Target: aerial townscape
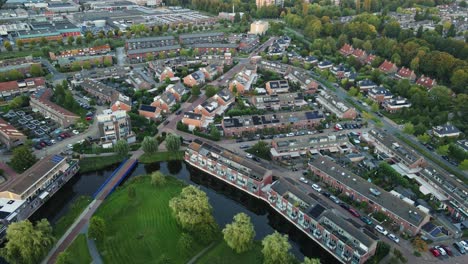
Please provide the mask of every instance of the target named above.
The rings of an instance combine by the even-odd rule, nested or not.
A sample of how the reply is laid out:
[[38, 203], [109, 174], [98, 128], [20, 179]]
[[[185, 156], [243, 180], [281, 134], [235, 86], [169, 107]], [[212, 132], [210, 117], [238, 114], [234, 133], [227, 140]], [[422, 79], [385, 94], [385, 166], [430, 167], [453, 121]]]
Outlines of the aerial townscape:
[[15, 264], [320, 264], [468, 263], [468, 9], [467, 0], [21, 0], [0, 0], [0, 263]]

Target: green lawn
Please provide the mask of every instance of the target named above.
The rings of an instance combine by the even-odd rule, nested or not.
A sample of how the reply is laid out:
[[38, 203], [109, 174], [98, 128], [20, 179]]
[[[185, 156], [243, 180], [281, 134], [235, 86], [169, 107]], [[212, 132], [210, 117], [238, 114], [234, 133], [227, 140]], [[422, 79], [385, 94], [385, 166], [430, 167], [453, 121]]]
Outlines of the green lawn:
[[[169, 206], [169, 200], [180, 193], [185, 184], [176, 179], [168, 176], [166, 185], [161, 187], [155, 187], [150, 184], [150, 178], [146, 176], [139, 176], [142, 178], [135, 178], [109, 196], [104, 203], [98, 210], [96, 215], [103, 217], [107, 223], [106, 236], [103, 241], [98, 241], [97, 246], [105, 263], [119, 264], [138, 263], [156, 263], [164, 256], [170, 259], [170, 263], [185, 263], [206, 246], [199, 243], [194, 243], [193, 250], [188, 251], [178, 248], [177, 244], [182, 232], [171, 212]], [[133, 185], [137, 191], [136, 197], [130, 200], [128, 196], [127, 191], [129, 185]]]
[[263, 263], [263, 259], [261, 251], [262, 247], [260, 242], [258, 241], [254, 243], [254, 247], [250, 250], [241, 254], [237, 254], [230, 248], [227, 245], [223, 240], [212, 248], [202, 256], [200, 258], [195, 264], [212, 264], [216, 263], [231, 264], [243, 263], [254, 264], [259, 264]]
[[80, 172], [83, 173], [89, 172], [96, 171], [110, 167], [123, 161], [124, 158], [121, 157], [117, 155], [113, 155], [111, 156], [106, 156], [88, 157], [84, 158], [79, 161], [80, 168]]
[[180, 151], [172, 152], [167, 151], [165, 152], [159, 152], [152, 154], [144, 154], [139, 158], [139, 162], [142, 163], [151, 163], [164, 161], [177, 160], [183, 160], [184, 156], [184, 151]]
[[85, 234], [81, 234], [76, 237], [76, 238], [68, 248], [66, 252], [70, 253], [72, 262], [70, 263], [77, 264], [88, 264], [92, 262], [92, 259], [89, 253], [88, 247], [87, 244], [87, 239]]
[[58, 241], [61, 237], [66, 231], [73, 223], [75, 220], [91, 202], [91, 198], [87, 196], [79, 196], [73, 203], [70, 207], [69, 211], [57, 221], [53, 228], [54, 232], [54, 235]]

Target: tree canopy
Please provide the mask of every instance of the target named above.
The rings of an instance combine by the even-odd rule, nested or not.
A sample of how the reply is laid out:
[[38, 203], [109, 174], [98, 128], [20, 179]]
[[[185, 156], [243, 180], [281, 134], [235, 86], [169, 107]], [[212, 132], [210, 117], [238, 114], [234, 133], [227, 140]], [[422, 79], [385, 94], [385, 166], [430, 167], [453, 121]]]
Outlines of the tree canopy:
[[179, 150], [181, 145], [181, 141], [179, 136], [174, 134], [168, 134], [166, 137], [165, 141], [165, 145], [168, 151], [177, 151]]
[[93, 216], [90, 220], [88, 231], [88, 237], [95, 240], [101, 240], [104, 238], [106, 230], [106, 224], [105, 220], [101, 217], [97, 216]]
[[264, 264], [273, 264], [282, 263], [286, 264], [292, 262], [292, 257], [289, 251], [292, 248], [288, 240], [288, 235], [282, 235], [276, 231], [274, 233], [267, 236], [262, 240], [262, 244], [263, 248], [262, 251], [264, 259]]
[[154, 137], [150, 136], [145, 136], [142, 142], [142, 148], [145, 153], [150, 154], [156, 153], [158, 150], [158, 143], [156, 139]]
[[129, 147], [127, 141], [122, 139], [120, 140], [119, 140], [115, 143], [114, 148], [115, 151], [118, 155], [123, 157], [128, 155], [129, 151]]
[[239, 213], [234, 216], [233, 220], [234, 220], [231, 224], [227, 224], [225, 228], [222, 230], [223, 236], [224, 234], [224, 239], [228, 245], [230, 247], [237, 253], [241, 253], [246, 251], [250, 249], [252, 245], [255, 236], [255, 232], [253, 224], [252, 224], [249, 216], [244, 213]]
[[14, 149], [12, 157], [10, 161], [10, 165], [16, 172], [21, 173], [32, 166], [32, 165], [36, 163], [37, 159], [31, 150], [28, 146], [21, 146]]

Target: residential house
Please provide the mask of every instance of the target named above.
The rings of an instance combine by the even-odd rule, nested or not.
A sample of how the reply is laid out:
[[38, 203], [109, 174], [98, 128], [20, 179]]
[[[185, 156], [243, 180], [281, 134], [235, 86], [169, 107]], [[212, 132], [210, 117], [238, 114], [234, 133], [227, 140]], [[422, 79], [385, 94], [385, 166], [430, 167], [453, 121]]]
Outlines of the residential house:
[[338, 64], [340, 65], [334, 66], [332, 67], [330, 72], [336, 76], [337, 78], [341, 79], [349, 77], [351, 71], [349, 68], [342, 64]]
[[379, 104], [379, 105], [386, 101], [391, 99], [393, 98], [393, 94], [387, 89], [381, 86], [377, 87], [372, 89], [368, 91], [368, 98]]
[[12, 98], [18, 95], [34, 92], [40, 89], [45, 88], [45, 79], [42, 77], [35, 78], [29, 78], [24, 80], [16, 81], [0, 82], [0, 96], [4, 98]]
[[386, 111], [393, 113], [398, 111], [404, 108], [408, 108], [411, 107], [411, 104], [408, 99], [398, 96], [399, 97], [395, 97], [384, 102], [382, 105]]
[[318, 90], [319, 86], [318, 82], [315, 81], [306, 71], [300, 70], [291, 70], [284, 78], [292, 82], [299, 84], [304, 93], [309, 94], [313, 94]]
[[161, 109], [157, 107], [154, 106], [141, 104], [138, 110], [140, 116], [146, 117], [146, 118], [155, 120], [161, 117]]
[[110, 110], [106, 110], [101, 114], [97, 115], [96, 117], [98, 124], [98, 129], [101, 139], [105, 141], [111, 141], [114, 143], [119, 140], [125, 140], [129, 143], [135, 142], [135, 136], [131, 129], [131, 121], [126, 111], [120, 110], [113, 112]]
[[368, 79], [365, 79], [358, 82], [358, 86], [361, 92], [362, 91], [367, 91], [374, 88], [377, 88], [377, 84], [372, 81]]
[[354, 119], [357, 117], [357, 113], [356, 109], [339, 100], [336, 96], [331, 94], [324, 90], [321, 90], [317, 96], [316, 98], [316, 102], [333, 114], [335, 114], [338, 118], [345, 119]]
[[353, 57], [357, 59], [357, 60], [361, 62], [365, 62], [365, 61], [367, 58], [367, 54], [364, 50], [360, 49], [355, 49], [352, 54]]
[[252, 86], [256, 81], [258, 76], [256, 72], [256, 68], [249, 68], [245, 67], [242, 71], [238, 73], [234, 79], [230, 82], [229, 86], [229, 90], [234, 93], [234, 86], [236, 89], [237, 93], [242, 94], [248, 91], [252, 88]]
[[220, 43], [224, 41], [226, 39], [224, 33], [220, 32], [211, 32], [209, 33], [203, 33], [183, 34], [179, 35], [179, 42], [184, 45], [192, 44], [205, 43]]
[[304, 63], [314, 64], [318, 63], [318, 58], [314, 56], [306, 56], [304, 59]]
[[464, 139], [462, 140], [458, 140], [456, 143], [457, 146], [461, 149], [466, 152], [468, 152], [468, 140]]
[[440, 138], [447, 137], [458, 137], [461, 133], [459, 129], [453, 125], [451, 124], [445, 124], [447, 125], [437, 126], [433, 127], [432, 129], [433, 135]]
[[223, 73], [223, 67], [219, 65], [213, 64], [207, 66], [199, 69], [204, 73], [206, 81], [207, 80], [212, 80], [218, 75]]
[[124, 110], [124, 111], [128, 112], [132, 110], [132, 103], [131, 98], [120, 93], [121, 92], [114, 91], [112, 96], [111, 107], [110, 107], [112, 111]]
[[307, 103], [304, 99], [303, 93], [295, 93], [286, 93], [269, 95], [265, 95], [255, 96], [251, 97], [251, 102], [257, 109], [261, 109], [269, 111], [276, 111], [290, 109], [297, 109], [307, 105]]
[[407, 79], [411, 81], [415, 81], [416, 79], [416, 75], [413, 71], [408, 68], [402, 67], [398, 72], [396, 75], [397, 78], [402, 79]]
[[175, 97], [178, 102], [180, 102], [183, 96], [189, 92], [189, 90], [180, 82], [176, 82], [178, 83], [168, 85], [165, 91], [170, 93]]
[[374, 62], [373, 61], [377, 58], [375, 55], [371, 54], [370, 53], [364, 61], [365, 64], [370, 65]]
[[161, 109], [161, 112], [166, 114], [171, 112], [171, 109], [177, 102], [176, 98], [172, 93], [168, 92], [164, 92], [164, 93], [155, 97], [153, 103], [152, 101], [151, 106], [157, 107], [157, 108]]
[[11, 149], [13, 147], [24, 144], [28, 137], [4, 120], [0, 118], [0, 142], [5, 145], [7, 149]]
[[435, 79], [431, 79], [430, 77], [427, 77], [423, 75], [421, 75], [416, 82], [416, 84], [420, 85], [428, 89], [430, 89], [434, 86], [438, 84], [437, 83]]
[[[159, 80], [159, 82], [163, 82], [168, 78], [170, 79], [174, 77], [175, 75], [171, 67], [155, 66], [152, 67], [150, 66], [151, 69], [153, 69], [155, 78]], [[149, 63], [149, 65], [154, 65], [151, 63]]]
[[67, 127], [75, 123], [79, 120], [79, 116], [64, 108], [52, 102], [50, 99], [53, 93], [51, 88], [42, 88], [33, 94], [30, 98], [30, 105], [32, 109], [37, 111], [44, 116], [49, 117], [63, 127]]
[[107, 102], [112, 102], [113, 94], [115, 90], [101, 82], [95, 80], [89, 79], [85, 79], [81, 84], [81, 86], [85, 91], [98, 99], [98, 101]]
[[195, 86], [195, 85], [199, 86], [204, 84], [205, 82], [205, 74], [201, 71], [199, 70], [195, 72], [190, 74], [183, 78], [183, 83], [188, 86], [191, 87]]
[[323, 61], [321, 62], [316, 66], [321, 70], [329, 69], [333, 67], [333, 63], [329, 61]]
[[224, 43], [199, 43], [197, 44], [191, 44], [187, 46], [189, 48], [197, 52], [201, 55], [206, 54], [218, 54], [231, 53], [235, 53], [239, 46], [238, 44]]
[[273, 80], [275, 81], [270, 81], [265, 84], [265, 86], [266, 90], [269, 95], [289, 92], [289, 84], [287, 80]]
[[387, 74], [392, 74], [397, 72], [398, 68], [395, 64], [390, 61], [385, 60], [379, 67], [379, 70], [384, 73]]
[[185, 112], [183, 117], [181, 121], [184, 124], [188, 126], [189, 130], [191, 130], [191, 131], [196, 128], [205, 128], [209, 126], [207, 125], [205, 125], [205, 118], [202, 114], [198, 114], [191, 111], [189, 112]]
[[345, 44], [344, 44], [342, 48], [341, 48], [339, 52], [341, 52], [339, 53], [346, 57], [350, 56], [354, 52], [354, 48], [350, 45], [347, 43]]
[[201, 114], [209, 119], [209, 122], [215, 120], [210, 120], [217, 115], [222, 115], [227, 109], [234, 101], [235, 99], [232, 93], [226, 88], [209, 98], [204, 102], [196, 107], [195, 106], [194, 113]]

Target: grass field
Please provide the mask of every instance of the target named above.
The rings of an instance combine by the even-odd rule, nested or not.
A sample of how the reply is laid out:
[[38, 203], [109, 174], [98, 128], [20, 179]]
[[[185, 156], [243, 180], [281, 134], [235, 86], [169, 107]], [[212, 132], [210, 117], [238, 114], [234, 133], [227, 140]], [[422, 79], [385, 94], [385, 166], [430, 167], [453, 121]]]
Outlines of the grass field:
[[167, 151], [165, 152], [159, 152], [152, 154], [144, 154], [139, 158], [139, 162], [142, 163], [151, 163], [164, 161], [179, 160], [183, 160], [184, 156], [184, 151], [169, 152]]
[[[105, 263], [119, 264], [117, 263], [157, 263], [164, 256], [169, 259], [171, 263], [185, 263], [206, 246], [199, 243], [194, 243], [192, 251], [180, 250], [177, 245], [182, 232], [171, 213], [168, 203], [170, 199], [179, 194], [185, 184], [171, 177], [167, 177], [167, 185], [160, 187], [153, 187], [150, 183], [150, 178], [146, 176], [139, 176], [142, 178], [136, 178], [113, 193], [98, 210], [96, 215], [103, 217], [107, 223], [105, 239], [96, 244]], [[127, 189], [130, 184], [136, 189], [136, 197], [130, 200], [127, 193]]]
[[83, 173], [95, 171], [107, 168], [119, 163], [123, 161], [124, 158], [121, 157], [117, 155], [113, 155], [111, 156], [104, 156], [90, 157], [84, 158], [79, 161], [80, 168], [80, 172]]
[[70, 253], [72, 262], [70, 263], [77, 264], [88, 264], [92, 262], [92, 259], [89, 253], [89, 252], [87, 244], [87, 239], [85, 235], [86, 234], [79, 234], [69, 247], [66, 251], [66, 252]]
[[196, 264], [210, 264], [214, 263], [233, 264], [242, 263], [255, 264], [259, 264], [263, 263], [263, 259], [261, 251], [262, 247], [259, 241], [254, 242], [254, 247], [250, 250], [241, 254], [237, 254], [230, 248], [227, 245], [223, 240], [213, 247], [196, 261]]
[[91, 198], [87, 196], [79, 196], [73, 203], [70, 207], [69, 211], [57, 221], [53, 228], [54, 234], [57, 240], [61, 238], [61, 237], [66, 231], [73, 223], [75, 220], [91, 202]]

